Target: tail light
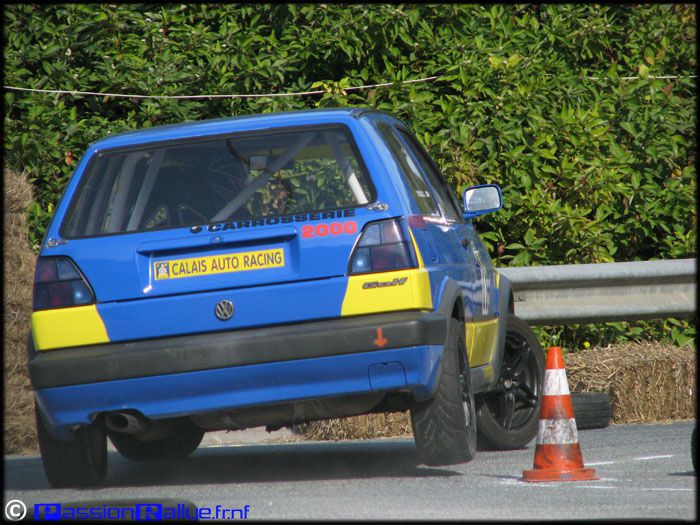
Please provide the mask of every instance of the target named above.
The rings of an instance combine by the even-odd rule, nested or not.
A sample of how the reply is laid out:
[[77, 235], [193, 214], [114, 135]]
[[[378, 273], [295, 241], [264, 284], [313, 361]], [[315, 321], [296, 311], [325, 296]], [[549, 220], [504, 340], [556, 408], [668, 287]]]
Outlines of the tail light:
[[95, 302], [95, 297], [88, 283], [72, 261], [64, 256], [55, 258], [40, 258], [37, 262], [34, 284], [33, 310], [37, 310], [87, 305]]
[[418, 267], [411, 243], [407, 242], [402, 228], [398, 219], [392, 219], [369, 223], [365, 226], [362, 232], [350, 259], [350, 275], [388, 271]]

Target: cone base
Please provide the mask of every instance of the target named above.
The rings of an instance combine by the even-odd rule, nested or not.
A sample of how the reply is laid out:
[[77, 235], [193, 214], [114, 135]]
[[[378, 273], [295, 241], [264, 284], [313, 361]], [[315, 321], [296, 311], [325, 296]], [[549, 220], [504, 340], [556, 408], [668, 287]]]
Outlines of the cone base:
[[587, 481], [600, 479], [595, 474], [595, 470], [591, 468], [581, 468], [579, 469], [536, 469], [523, 471], [522, 481], [531, 482], [558, 481]]

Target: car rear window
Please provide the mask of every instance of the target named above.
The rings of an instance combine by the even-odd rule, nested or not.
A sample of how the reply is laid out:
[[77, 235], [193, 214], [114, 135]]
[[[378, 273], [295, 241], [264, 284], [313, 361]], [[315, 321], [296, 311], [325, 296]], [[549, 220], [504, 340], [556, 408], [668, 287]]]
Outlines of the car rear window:
[[61, 230], [62, 237], [75, 238], [152, 230], [305, 212], [313, 212], [367, 204], [374, 200], [375, 192], [366, 169], [347, 129], [342, 126], [319, 128], [306, 127], [282, 131], [246, 133], [208, 139], [171, 141], [148, 147], [136, 147], [102, 151], [92, 159], [73, 198]]

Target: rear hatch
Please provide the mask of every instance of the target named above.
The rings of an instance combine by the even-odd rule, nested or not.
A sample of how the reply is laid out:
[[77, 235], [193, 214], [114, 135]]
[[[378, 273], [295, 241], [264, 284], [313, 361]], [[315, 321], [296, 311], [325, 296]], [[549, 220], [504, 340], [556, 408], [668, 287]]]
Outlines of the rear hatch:
[[[295, 283], [329, 280], [347, 275], [348, 261], [355, 242], [366, 221], [381, 219], [387, 214], [367, 210], [367, 204], [373, 202], [377, 194], [348, 128], [339, 124], [242, 133], [148, 144], [100, 151], [91, 159], [72, 198], [59, 232], [68, 243], [49, 255], [66, 255], [73, 259], [93, 289], [100, 312], [108, 317], [117, 303], [138, 312], [146, 301], [163, 308], [187, 310], [189, 298], [204, 294], [217, 299], [222, 291], [247, 290], [252, 293], [262, 288]], [[211, 330], [209, 323], [205, 326], [183, 325], [178, 334]], [[267, 305], [261, 305], [257, 324], [274, 323], [274, 315], [263, 313]], [[114, 319], [127, 319], [124, 311]], [[329, 310], [328, 318], [340, 314]], [[112, 321], [105, 319], [108, 333]]]

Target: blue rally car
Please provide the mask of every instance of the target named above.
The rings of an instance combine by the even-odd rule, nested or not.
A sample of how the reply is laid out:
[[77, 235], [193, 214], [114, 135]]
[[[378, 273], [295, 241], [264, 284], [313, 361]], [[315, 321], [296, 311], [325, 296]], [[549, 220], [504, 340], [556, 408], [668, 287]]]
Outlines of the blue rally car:
[[108, 137], [89, 146], [68, 184], [47, 231], [36, 267], [29, 370], [36, 401], [36, 422], [44, 469], [52, 486], [98, 485], [106, 476], [108, 437], [122, 456], [135, 461], [185, 458], [196, 449], [206, 431], [264, 426], [274, 429], [315, 420], [370, 413], [410, 410], [419, 462], [432, 466], [468, 462], [480, 448], [503, 449], [524, 447], [537, 433], [543, 370], [543, 350], [526, 324], [514, 316], [510, 282], [496, 271], [470, 220], [502, 206], [501, 190], [495, 184], [466, 188], [461, 208], [438, 168], [409, 129], [389, 114], [367, 109], [335, 109], [221, 119], [152, 128]]

